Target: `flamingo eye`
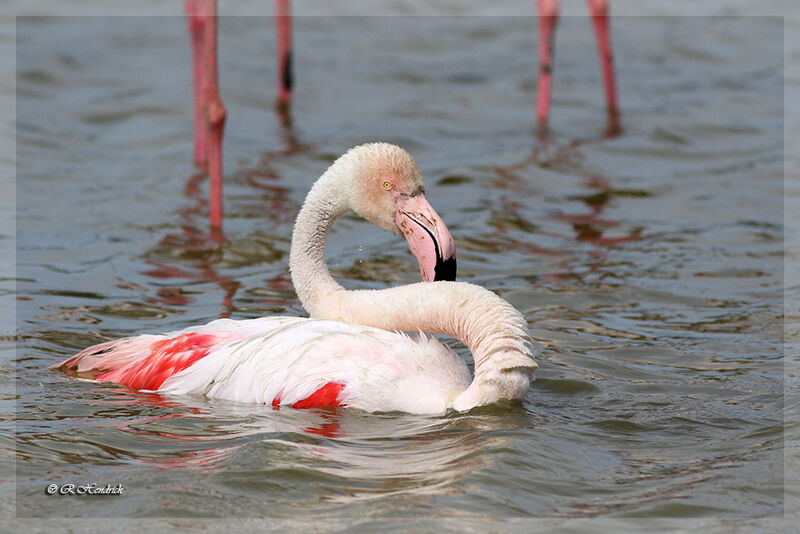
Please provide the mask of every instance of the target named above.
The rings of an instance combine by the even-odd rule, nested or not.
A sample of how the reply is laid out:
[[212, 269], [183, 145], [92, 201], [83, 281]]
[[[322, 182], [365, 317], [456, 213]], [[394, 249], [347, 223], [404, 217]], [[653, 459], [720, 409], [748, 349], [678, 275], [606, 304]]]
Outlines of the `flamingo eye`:
[[384, 181], [382, 185], [385, 190], [391, 190], [393, 186], [392, 182], [388, 181]]

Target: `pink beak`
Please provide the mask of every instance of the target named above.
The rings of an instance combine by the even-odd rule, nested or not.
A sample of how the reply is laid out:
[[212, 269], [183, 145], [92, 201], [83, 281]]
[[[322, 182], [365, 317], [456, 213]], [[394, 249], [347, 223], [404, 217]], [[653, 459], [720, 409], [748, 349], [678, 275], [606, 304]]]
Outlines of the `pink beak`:
[[455, 281], [456, 274], [455, 244], [446, 226], [436, 212], [430, 205], [424, 195], [420, 193], [411, 197], [403, 197], [398, 200], [398, 208], [395, 214], [395, 222], [407, 241], [411, 252], [416, 258], [420, 266], [422, 279], [427, 282], [444, 280]]

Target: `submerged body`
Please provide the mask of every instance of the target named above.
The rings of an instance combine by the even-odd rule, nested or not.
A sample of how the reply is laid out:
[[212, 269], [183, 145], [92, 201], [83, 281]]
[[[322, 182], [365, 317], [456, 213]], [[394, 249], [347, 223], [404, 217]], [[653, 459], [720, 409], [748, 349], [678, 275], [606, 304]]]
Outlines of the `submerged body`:
[[241, 402], [309, 408], [323, 406], [347, 406], [368, 411], [401, 411], [413, 413], [442, 413], [469, 385], [473, 378], [463, 360], [433, 337], [400, 334], [370, 327], [333, 321], [291, 317], [267, 317], [240, 321], [220, 319], [203, 326], [157, 336], [147, 335], [123, 339], [91, 348], [60, 364], [80, 376], [103, 382], [115, 382], [139, 389], [174, 394], [195, 394]]

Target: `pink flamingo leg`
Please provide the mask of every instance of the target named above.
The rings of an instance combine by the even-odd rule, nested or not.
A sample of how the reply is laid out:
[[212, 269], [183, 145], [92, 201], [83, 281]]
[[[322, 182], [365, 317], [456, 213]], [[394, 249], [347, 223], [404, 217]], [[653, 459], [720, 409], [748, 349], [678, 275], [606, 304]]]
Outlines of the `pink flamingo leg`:
[[219, 94], [217, 56], [217, 17], [215, 0], [186, 0], [186, 8], [193, 45], [193, 51], [195, 110], [195, 160], [200, 164], [208, 163], [211, 226], [220, 229], [222, 224], [222, 139], [226, 116], [226, 111]]
[[291, 45], [291, 21], [289, 0], [275, 0], [275, 13], [277, 28], [277, 45], [279, 76], [278, 77], [278, 106], [288, 106], [291, 99], [291, 92], [293, 85], [293, 79]]
[[209, 19], [206, 44], [207, 76], [203, 87], [206, 106], [206, 117], [209, 140], [209, 168], [210, 221], [213, 227], [222, 228], [222, 140], [227, 113], [219, 95], [217, 59], [217, 52], [216, 3], [211, 0], [214, 8], [214, 13]]
[[608, 0], [588, 0], [589, 7], [593, 20], [597, 40], [599, 59], [601, 67], [605, 90], [608, 111], [610, 115], [616, 116], [618, 112], [615, 78], [613, 66], [613, 57], [610, 40], [608, 9]]
[[196, 0], [185, 0], [185, 10], [187, 14], [187, 23], [192, 43], [193, 90], [194, 94], [194, 160], [197, 165], [204, 166], [207, 162], [207, 132], [205, 126], [205, 121], [202, 111], [204, 106], [201, 82], [205, 77], [203, 70], [202, 54], [204, 46], [203, 42], [205, 37], [199, 17], [192, 15], [198, 12]]
[[537, 6], [540, 30], [539, 41], [539, 53], [540, 57], [538, 85], [537, 110], [537, 118], [540, 124], [546, 124], [548, 120], [553, 63], [554, 39], [559, 12], [559, 6], [557, 0], [537, 0]]

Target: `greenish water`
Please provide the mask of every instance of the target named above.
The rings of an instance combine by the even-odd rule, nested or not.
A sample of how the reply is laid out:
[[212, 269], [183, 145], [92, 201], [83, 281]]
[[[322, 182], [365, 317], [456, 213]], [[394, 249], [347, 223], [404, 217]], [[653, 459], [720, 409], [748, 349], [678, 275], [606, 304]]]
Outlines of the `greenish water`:
[[[537, 136], [534, 126], [536, 22], [528, 17], [367, 18], [306, 17], [296, 20], [297, 91], [290, 118], [274, 112], [273, 21], [262, 18], [225, 18], [221, 24], [222, 94], [229, 112], [225, 143], [225, 243], [208, 238], [204, 181], [191, 166], [191, 111], [188, 41], [183, 18], [21, 18], [17, 22], [17, 314], [16, 351], [5, 359], [16, 371], [15, 418], [2, 423], [3, 446], [16, 460], [16, 512], [19, 517], [331, 517], [342, 518], [509, 517], [779, 517], [784, 513], [783, 241], [783, 24], [776, 18], [619, 18], [613, 22], [624, 130], [609, 137], [589, 20], [563, 19], [559, 30], [550, 136]], [[286, 267], [292, 221], [309, 186], [338, 154], [369, 139], [400, 143], [417, 158], [426, 178], [428, 198], [449, 226], [458, 247], [459, 278], [495, 290], [525, 314], [533, 337], [544, 347], [536, 380], [522, 406], [432, 417], [336, 410], [279, 410], [190, 397], [166, 397], [73, 379], [48, 370], [47, 366], [97, 341], [140, 333], [172, 330], [218, 318], [301, 313]], [[382, 287], [418, 281], [418, 270], [403, 241], [348, 216], [336, 224], [329, 246], [330, 267], [347, 287]], [[124, 496], [99, 498], [46, 496], [47, 484], [123, 484]]]

